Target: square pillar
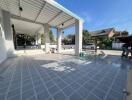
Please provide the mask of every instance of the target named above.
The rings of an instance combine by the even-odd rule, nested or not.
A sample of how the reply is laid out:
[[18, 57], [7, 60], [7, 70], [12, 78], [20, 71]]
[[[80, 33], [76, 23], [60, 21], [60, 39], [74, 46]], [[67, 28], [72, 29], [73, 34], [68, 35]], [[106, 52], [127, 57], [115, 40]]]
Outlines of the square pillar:
[[36, 45], [37, 45], [40, 50], [41, 48], [41, 35], [42, 34], [38, 33], [36, 35]]
[[61, 45], [62, 33], [62, 29], [57, 29], [57, 52], [60, 53], [61, 53], [62, 46]]
[[49, 36], [50, 26], [48, 24], [44, 24], [44, 30], [45, 42], [45, 52], [48, 53], [50, 52], [50, 40]]
[[79, 20], [76, 20], [75, 25], [75, 55], [79, 55], [79, 54], [82, 50], [82, 38], [83, 26], [83, 22]]
[[3, 19], [3, 16], [1, 8], [0, 9], [0, 20], [1, 18], [0, 25], [0, 63], [4, 61], [7, 57], [6, 45], [5, 42], [5, 35], [3, 27], [3, 21], [2, 23]]
[[7, 57], [11, 57], [14, 56], [14, 48], [13, 37], [13, 33], [11, 27], [11, 18], [10, 20], [11, 16], [10, 13], [4, 10], [2, 10], [3, 18], [2, 22], [3, 20], [3, 27], [5, 35], [5, 41], [7, 53]]

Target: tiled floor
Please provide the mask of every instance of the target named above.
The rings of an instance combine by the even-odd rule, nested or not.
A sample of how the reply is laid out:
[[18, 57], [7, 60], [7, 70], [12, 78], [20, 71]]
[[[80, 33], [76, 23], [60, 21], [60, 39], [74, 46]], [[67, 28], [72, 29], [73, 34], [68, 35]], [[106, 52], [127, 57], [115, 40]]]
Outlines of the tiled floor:
[[127, 68], [130, 64], [120, 59], [120, 57], [116, 57], [110, 56], [104, 59], [98, 58], [91, 60], [87, 61], [83, 61], [71, 56], [65, 55], [66, 56], [58, 55], [37, 55], [39, 56], [25, 57], [25, 56], [9, 59], [0, 65], [0, 100], [125, 100], [124, 97], [123, 90], [126, 86], [127, 75], [127, 71], [126, 66]]

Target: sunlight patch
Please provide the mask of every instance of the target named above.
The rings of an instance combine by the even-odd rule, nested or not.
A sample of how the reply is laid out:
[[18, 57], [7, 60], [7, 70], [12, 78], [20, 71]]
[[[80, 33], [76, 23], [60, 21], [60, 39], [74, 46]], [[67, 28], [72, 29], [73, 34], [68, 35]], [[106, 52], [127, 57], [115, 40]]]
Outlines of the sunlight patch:
[[60, 66], [60, 63], [55, 62], [55, 63], [46, 64], [41, 66], [42, 67], [50, 69], [55, 71], [64, 72], [62, 71], [69, 72], [76, 70], [75, 69], [71, 67], [67, 66]]

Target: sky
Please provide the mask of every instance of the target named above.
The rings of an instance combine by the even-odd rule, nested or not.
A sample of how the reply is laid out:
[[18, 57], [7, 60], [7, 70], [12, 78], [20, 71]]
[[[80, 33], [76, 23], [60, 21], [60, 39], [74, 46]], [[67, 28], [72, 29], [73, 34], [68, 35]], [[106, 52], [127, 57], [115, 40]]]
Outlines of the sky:
[[[79, 16], [85, 20], [84, 27], [84, 29], [86, 29], [90, 31], [94, 31], [102, 29], [114, 27], [117, 30], [121, 30], [119, 31], [127, 30], [131, 35], [132, 33], [132, 0], [55, 0], [59, 3], [65, 7]], [[70, 28], [70, 29], [65, 30], [65, 35], [74, 33], [74, 28]]]

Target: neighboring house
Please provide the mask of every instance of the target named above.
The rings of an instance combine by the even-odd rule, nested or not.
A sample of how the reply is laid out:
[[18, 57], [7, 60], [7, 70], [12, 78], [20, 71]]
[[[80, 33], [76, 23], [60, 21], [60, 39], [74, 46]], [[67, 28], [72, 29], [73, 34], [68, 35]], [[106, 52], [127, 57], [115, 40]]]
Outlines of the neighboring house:
[[90, 32], [92, 37], [97, 37], [95, 40], [95, 44], [98, 43], [99, 43], [99, 45], [103, 47], [103, 44], [100, 42], [103, 40], [98, 40], [99, 37], [114, 38], [111, 40], [113, 40], [112, 44], [112, 48], [115, 49], [121, 49], [121, 48], [124, 43], [123, 42], [119, 43], [115, 42], [116, 41], [116, 37], [119, 37], [128, 36], [129, 33], [126, 31], [116, 31], [115, 28], [108, 28], [106, 29], [99, 30], [92, 32]]
[[121, 49], [123, 44], [126, 43], [130, 42], [131, 40], [132, 42], [132, 36], [118, 36], [116, 37], [115, 38], [115, 39], [112, 44], [112, 48], [115, 49]]
[[113, 28], [108, 28], [106, 29], [99, 30], [91, 32], [90, 32], [92, 37], [106, 37], [110, 38], [118, 36], [128, 36], [128, 32], [126, 31], [117, 31]]

